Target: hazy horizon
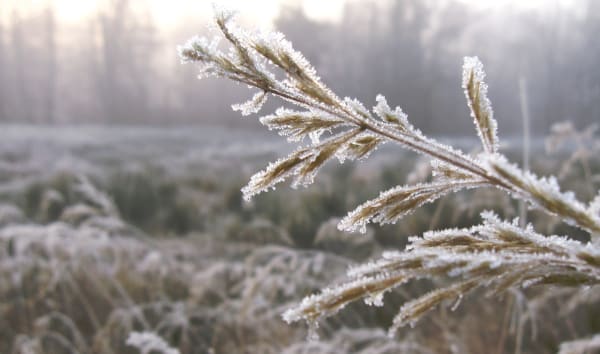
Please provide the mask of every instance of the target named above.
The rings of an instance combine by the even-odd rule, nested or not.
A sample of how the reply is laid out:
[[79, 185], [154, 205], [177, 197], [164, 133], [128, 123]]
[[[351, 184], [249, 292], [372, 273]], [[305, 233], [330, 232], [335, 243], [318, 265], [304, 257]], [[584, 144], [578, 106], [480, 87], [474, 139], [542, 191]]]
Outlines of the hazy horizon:
[[[357, 97], [370, 107], [378, 93], [386, 94], [393, 105], [401, 105], [421, 128], [437, 133], [458, 134], [470, 124], [460, 88], [462, 56], [479, 55], [486, 66], [491, 99], [500, 116], [501, 130], [518, 131], [521, 111], [518, 83], [521, 77], [527, 81], [533, 127], [546, 133], [553, 122], [571, 119], [580, 127], [597, 121], [600, 84], [595, 63], [600, 51], [594, 38], [599, 22], [595, 3], [589, 0], [517, 1], [513, 0], [491, 1], [457, 0], [430, 1], [398, 0], [375, 1], [371, 0], [267, 0], [257, 1], [225, 0], [218, 4], [238, 10], [239, 25], [249, 29], [280, 30], [311, 61], [325, 81], [342, 96]], [[194, 65], [180, 65], [175, 48], [196, 34], [207, 35], [207, 24], [212, 15], [211, 1], [106, 0], [88, 1], [62, 0], [11, 0], [0, 3], [0, 75], [5, 79], [0, 85], [0, 122], [100, 124], [214, 124], [258, 126], [255, 121], [241, 120], [229, 106], [253, 94], [244, 88], [217, 80], [196, 81]], [[452, 126], [444, 116], [448, 114], [461, 123]]]

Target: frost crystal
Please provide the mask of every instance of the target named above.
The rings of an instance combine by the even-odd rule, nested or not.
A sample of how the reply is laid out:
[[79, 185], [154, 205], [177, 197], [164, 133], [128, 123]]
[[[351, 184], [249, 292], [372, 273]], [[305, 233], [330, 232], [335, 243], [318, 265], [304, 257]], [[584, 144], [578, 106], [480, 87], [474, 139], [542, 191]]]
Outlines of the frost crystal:
[[600, 333], [590, 338], [575, 340], [573, 341], [565, 342], [560, 345], [559, 354], [578, 354], [591, 353], [596, 351], [600, 349]]
[[487, 96], [488, 87], [484, 81], [485, 75], [482, 64], [477, 57], [465, 57], [463, 68], [462, 86], [465, 93], [478, 134], [483, 144], [485, 151], [489, 153], [495, 153], [498, 149], [497, 123], [493, 116], [493, 112], [490, 101]]
[[168, 354], [180, 354], [179, 350], [175, 349], [171, 347], [160, 337], [156, 334], [152, 332], [132, 332], [129, 336], [126, 343], [128, 345], [135, 347], [140, 350], [141, 354], [151, 354], [155, 353]]
[[383, 300], [384, 293], [380, 292], [369, 296], [365, 298], [364, 303], [370, 306], [382, 307], [384, 305]]
[[403, 131], [413, 130], [412, 125], [408, 121], [407, 115], [404, 113], [400, 107], [396, 107], [393, 111], [389, 106], [384, 96], [379, 93], [376, 98], [377, 105], [373, 109], [374, 113], [381, 118], [382, 121], [395, 125], [398, 128]]
[[430, 292], [403, 305], [389, 332], [394, 333], [399, 327], [414, 323], [433, 307], [447, 300], [455, 300], [453, 308], [457, 306], [463, 296], [482, 284], [493, 288], [494, 293], [519, 285], [525, 287], [541, 284], [555, 284], [564, 280], [567, 285], [576, 280], [580, 285], [600, 283], [600, 271], [593, 266], [600, 260], [600, 252], [591, 244], [585, 245], [565, 237], [553, 236], [547, 237], [536, 233], [531, 226], [522, 229], [516, 220], [510, 222], [502, 221], [492, 212], [483, 212], [483, 224], [467, 229], [453, 229], [426, 232], [422, 237], [409, 238], [410, 244], [405, 252], [385, 252], [379, 260], [351, 268], [348, 272], [349, 282], [333, 288], [329, 288], [317, 295], [310, 296], [297, 307], [288, 311], [286, 319], [293, 322], [302, 319], [309, 321], [334, 314], [350, 302], [361, 298], [368, 304], [379, 305], [383, 293], [412, 279], [443, 277], [454, 279], [454, 283]]
[[360, 101], [354, 98], [345, 97], [343, 102], [347, 105], [346, 106], [360, 115], [364, 117], [369, 117], [370, 115], [369, 111], [366, 108]]
[[260, 110], [267, 99], [267, 93], [263, 91], [257, 93], [249, 100], [245, 102], [240, 104], [235, 104], [231, 106], [234, 111], [239, 111], [243, 116], [247, 116], [251, 114], [256, 113]]
[[494, 172], [497, 176], [513, 186], [513, 190], [517, 197], [522, 198], [537, 207], [542, 208], [556, 215], [562, 216], [565, 221], [594, 233], [600, 231], [600, 216], [596, 215], [582, 203], [577, 200], [572, 192], [561, 192], [555, 177], [545, 178], [539, 178], [530, 172], [522, 172], [516, 165], [509, 163], [504, 156], [496, 155], [490, 155], [487, 160], [490, 170]]
[[308, 134], [314, 146], [320, 143], [320, 137], [323, 133], [341, 125], [344, 121], [326, 112], [315, 110], [310, 110], [305, 112], [279, 108], [274, 114], [260, 118], [260, 122], [265, 125], [270, 129], [278, 130], [279, 134], [287, 137], [288, 141], [293, 142], [302, 141]]
[[376, 222], [382, 224], [394, 223], [402, 217], [412, 212], [417, 208], [427, 203], [432, 202], [446, 194], [452, 191], [467, 188], [473, 188], [479, 186], [481, 182], [474, 180], [468, 181], [453, 181], [450, 183], [445, 181], [437, 183], [425, 183], [421, 184], [396, 187], [381, 193], [379, 197], [363, 204], [350, 213], [339, 222], [339, 229], [345, 231], [354, 232], [358, 230], [363, 230], [365, 225], [370, 222]]

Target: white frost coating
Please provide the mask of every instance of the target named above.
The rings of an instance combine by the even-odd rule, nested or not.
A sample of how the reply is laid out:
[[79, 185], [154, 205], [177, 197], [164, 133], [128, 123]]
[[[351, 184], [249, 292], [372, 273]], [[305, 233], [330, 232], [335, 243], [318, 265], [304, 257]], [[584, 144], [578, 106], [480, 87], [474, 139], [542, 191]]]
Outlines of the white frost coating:
[[[486, 76], [481, 61], [476, 57], [464, 57], [462, 84], [471, 111], [471, 115], [477, 128], [477, 132], [487, 153], [494, 153], [498, 151], [497, 123], [493, 116], [493, 112], [491, 103], [487, 95], [488, 87], [484, 81]], [[471, 101], [468, 88], [469, 83], [471, 79], [471, 73], [473, 76], [473, 81], [478, 89], [477, 96], [479, 103], [479, 107], [472, 107], [476, 103]], [[479, 117], [485, 119], [485, 122], [480, 122], [475, 113], [475, 109], [484, 114]]]
[[[315, 294], [305, 297], [300, 304], [295, 307], [289, 309], [283, 313], [282, 317], [288, 323], [296, 322], [302, 320], [315, 321], [321, 318], [328, 317], [338, 312], [346, 306], [349, 302], [343, 302], [335, 306], [326, 306], [336, 301], [348, 291], [354, 289], [361, 289], [381, 282], [388, 278], [382, 275], [378, 275], [371, 277], [362, 277], [337, 286], [323, 289], [319, 294]], [[386, 288], [384, 291], [366, 295], [365, 302], [370, 305], [376, 306], [380, 306], [380, 301]], [[307, 312], [314, 314], [314, 308], [319, 310], [317, 317], [308, 317], [304, 314]], [[395, 284], [398, 285], [403, 281], [399, 281]]]
[[118, 217], [119, 214], [118, 209], [112, 200], [104, 193], [98, 190], [91, 182], [88, 178], [83, 175], [78, 175], [77, 178], [78, 183], [75, 188], [75, 190], [83, 195], [87, 201], [101, 208], [102, 211], [108, 215]]
[[590, 203], [590, 205], [588, 209], [591, 214], [596, 216], [600, 218], [600, 190], [599, 192], [596, 196]]
[[433, 176], [435, 181], [439, 181], [454, 182], [458, 179], [458, 180], [466, 178], [471, 179], [477, 179], [478, 177], [464, 170], [452, 165], [434, 158], [430, 163], [431, 175]]
[[361, 133], [351, 140], [336, 152], [336, 156], [341, 164], [346, 160], [360, 160], [365, 159], [378, 148], [379, 145], [386, 143], [376, 135], [369, 133]]
[[413, 126], [409, 122], [407, 116], [398, 105], [393, 111], [388, 104], [385, 97], [379, 93], [376, 97], [377, 104], [373, 107], [373, 111], [382, 121], [396, 125], [400, 127], [404, 130], [413, 130]]
[[232, 8], [216, 2], [212, 2], [212, 6], [214, 17], [221, 20], [226, 23], [227, 23], [235, 19], [239, 14], [239, 12]]
[[452, 310], [450, 311], [456, 311], [456, 310], [460, 305], [464, 296], [461, 294], [460, 294], [455, 301], [455, 302], [450, 309]]
[[[462, 297], [462, 293], [457, 292], [457, 290], [447, 290], [450, 288], [458, 288], [469, 281], [464, 281], [464, 282], [453, 285], [448, 288], [441, 288], [433, 290], [428, 293], [413, 300], [407, 302], [401, 307], [399, 312], [393, 320], [392, 325], [388, 331], [388, 335], [392, 337], [397, 333], [400, 328], [408, 324], [412, 329], [415, 325], [420, 316], [414, 317], [411, 313], [412, 309], [419, 308], [422, 303], [427, 303], [431, 302], [434, 306], [438, 305], [441, 301], [454, 297], [455, 298]], [[439, 300], [435, 299], [439, 297]]]
[[558, 236], [554, 235], [550, 236], [546, 236], [536, 233], [530, 223], [524, 230], [515, 222], [510, 223], [499, 219], [493, 212], [486, 211], [481, 214], [484, 220], [483, 225], [471, 228], [481, 235], [490, 239], [496, 238], [499, 230], [509, 231], [512, 236], [519, 239], [520, 242], [528, 241], [534, 244], [542, 246], [560, 252], [570, 253], [574, 255], [581, 252], [594, 252], [598, 254], [599, 250], [595, 250], [589, 245], [584, 245], [576, 240], [572, 240], [566, 237]]
[[385, 251], [383, 256], [382, 254], [382, 259], [375, 261], [370, 261], [366, 263], [350, 267], [347, 272], [347, 276], [350, 278], [358, 278], [366, 275], [370, 273], [380, 273], [382, 268], [386, 265], [390, 263], [389, 261], [385, 259]]
[[182, 45], [178, 45], [176, 48], [182, 64], [191, 63], [195, 61], [186, 53], [189, 51], [195, 52], [197, 46], [203, 47], [207, 47], [208, 45], [207, 39], [204, 37], [194, 36], [188, 40]]
[[[319, 104], [315, 98], [301, 91], [298, 86], [302, 86], [309, 82], [311, 87], [331, 100], [338, 101], [340, 100], [330, 89], [323, 85], [315, 69], [301, 53], [295, 50], [290, 42], [285, 37], [282, 33], [263, 31], [254, 34], [250, 40], [254, 45], [268, 49], [276, 58], [264, 58], [267, 62], [283, 70], [288, 79], [279, 81], [272, 75], [272, 84], [290, 97], [282, 97], [286, 100], [306, 108], [312, 108], [313, 104], [317, 105]], [[294, 67], [290, 67], [286, 61], [280, 58], [285, 57], [293, 62]], [[298, 102], [311, 102], [309, 105], [298, 104]], [[296, 85], [301, 81], [302, 85]]]
[[544, 280], [544, 277], [536, 277], [534, 278], [525, 280], [522, 284], [522, 288], [528, 288], [530, 287], [538, 284]]
[[344, 123], [344, 121], [337, 118], [326, 112], [323, 112], [312, 109], [308, 111], [296, 111], [279, 107], [274, 114], [265, 116], [260, 118], [260, 122], [271, 130], [277, 130], [279, 135], [287, 137], [288, 142], [300, 142], [308, 135], [313, 145], [319, 144], [321, 135], [327, 131]]
[[293, 188], [300, 186], [306, 186], [312, 183], [314, 178], [321, 166], [335, 154], [355, 133], [352, 131], [347, 131], [332, 137], [317, 146], [312, 146], [298, 149], [287, 157], [270, 164], [265, 170], [254, 175], [247, 186], [242, 189], [245, 199], [249, 200], [254, 195], [273, 187], [278, 183], [293, 175], [295, 177], [292, 183]]
[[275, 32], [262, 30], [256, 33], [253, 37], [253, 41], [258, 45], [274, 49], [284, 49], [289, 50], [290, 46], [289, 42], [285, 39], [285, 35], [280, 32]]
[[[389, 217], [388, 213], [395, 209], [399, 204], [408, 202], [416, 198], [428, 195], [419, 205], [435, 200], [442, 194], [443, 186], [438, 186], [422, 184], [414, 186], [399, 186], [381, 193], [378, 198], [368, 201], [355, 209], [340, 221], [338, 228], [342, 231], [354, 232], [359, 231], [362, 233], [366, 232], [366, 224], [372, 221], [382, 223], [380, 224], [394, 223], [403, 216], [413, 211], [415, 208], [404, 210], [406, 211], [397, 214], [393, 217]], [[365, 210], [372, 210], [366, 217], [361, 217]]]
[[[340, 161], [365, 157], [381, 143], [391, 141], [440, 161], [434, 164], [434, 178], [432, 183], [394, 188], [367, 202], [343, 219], [338, 228], [346, 230], [365, 229], [368, 222], [394, 222], [414, 209], [447, 193], [461, 189], [492, 185], [529, 199], [533, 203], [561, 215], [566, 214], [589, 230], [600, 230], [597, 202], [585, 205], [575, 200], [573, 193], [561, 193], [556, 180], [540, 178], [521, 171], [496, 155], [498, 147], [497, 126], [488, 97], [483, 67], [477, 58], [466, 58], [464, 63], [463, 86], [485, 151], [478, 159], [427, 137], [411, 125], [400, 108], [391, 109], [383, 96], [379, 95], [372, 114], [358, 100], [346, 98], [342, 100], [321, 83], [314, 69], [280, 33], [247, 33], [224, 24], [230, 15], [218, 15], [219, 25], [233, 48], [226, 55], [205, 41], [197, 39], [180, 49], [183, 60], [201, 62], [203, 73], [227, 78], [272, 94], [300, 108], [301, 112], [280, 109], [273, 115], [262, 118], [261, 122], [293, 142], [302, 141], [307, 135], [312, 142], [257, 173], [243, 190], [245, 199], [271, 188], [288, 177], [293, 177], [292, 187], [311, 183], [320, 167], [335, 155]], [[453, 230], [426, 233], [422, 239], [411, 237], [409, 246], [402, 252], [386, 253], [381, 259], [349, 270], [350, 279], [347, 283], [331, 287], [304, 299], [300, 305], [287, 311], [283, 316], [287, 322], [305, 320], [310, 324], [309, 337], [315, 336], [319, 320], [335, 313], [351, 302], [360, 299], [371, 305], [382, 305], [384, 292], [409, 280], [424, 278], [449, 278], [454, 284], [421, 297], [405, 305], [394, 325], [414, 324], [421, 315], [440, 302], [461, 296], [479, 285], [497, 285], [498, 291], [538, 281], [542, 284], [559, 282], [566, 277], [585, 285], [600, 282], [600, 275], [595, 267], [600, 257], [597, 247], [556, 236], [545, 237], [536, 233], [532, 227], [520, 228], [517, 222], [504, 222], [492, 213], [483, 213], [484, 223], [469, 229]], [[257, 111], [264, 99], [260, 94], [245, 104], [234, 106], [244, 114]], [[275, 69], [285, 75], [273, 75], [268, 69]], [[321, 142], [321, 135], [328, 130], [329, 136]]]
[[161, 337], [156, 334], [152, 332], [131, 332], [126, 342], [127, 345], [132, 346], [140, 350], [141, 354], [161, 353], [162, 354], [180, 354], [179, 350], [173, 348], [166, 343]]
[[365, 202], [350, 213], [340, 221], [338, 228], [342, 231], [354, 232], [359, 231], [362, 233], [366, 232], [366, 224], [372, 222], [383, 224], [395, 223], [404, 216], [414, 212], [418, 207], [436, 200], [450, 192], [467, 188], [467, 189], [476, 187], [480, 185], [480, 181], [453, 181], [450, 183], [443, 181], [444, 182], [424, 183], [414, 185], [398, 186], [386, 191], [382, 192], [378, 198]]
[[[358, 134], [358, 129], [351, 129], [328, 138], [319, 144], [300, 148], [286, 157], [281, 159], [274, 163], [270, 163], [266, 169], [252, 176], [250, 182], [242, 190], [243, 195], [245, 200], [249, 200], [254, 196], [273, 187], [290, 176], [294, 176], [291, 186], [295, 188], [313, 183], [316, 174], [323, 165], [340, 151], [344, 151]], [[353, 156], [348, 155], [349, 158]]]
[[591, 353], [596, 351], [600, 349], [600, 334], [596, 334], [596, 335], [590, 338], [580, 339], [561, 343], [559, 351], [559, 354], [578, 354]]
[[277, 176], [267, 183], [264, 182], [267, 176], [280, 166], [280, 165], [302, 153], [304, 149], [299, 149], [286, 157], [278, 160], [269, 164], [266, 169], [253, 175], [247, 185], [241, 189], [245, 201], [250, 201], [252, 197], [273, 187], [277, 184], [284, 181], [288, 177], [294, 174], [296, 167], [291, 168]]
[[488, 155], [484, 163], [488, 164], [488, 169], [495, 172], [502, 179], [509, 179], [509, 185], [518, 185], [517, 198], [523, 199], [536, 207], [544, 209], [553, 214], [559, 215], [556, 210], [552, 210], [553, 206], [558, 204], [565, 210], [560, 216], [567, 222], [586, 230], [594, 231], [589, 225], [582, 224], [580, 220], [566, 214], [575, 215], [581, 215], [595, 224], [594, 227], [600, 227], [600, 215], [595, 214], [582, 203], [576, 199], [573, 192], [561, 192], [555, 177], [544, 177], [540, 178], [528, 171], [523, 172], [515, 164], [511, 164], [503, 155], [493, 154], [495, 155]]
[[[352, 267], [348, 271], [349, 282], [336, 287], [328, 288], [319, 294], [308, 297], [297, 307], [286, 312], [284, 318], [288, 321], [306, 320], [311, 322], [334, 314], [359, 297], [369, 305], [381, 305], [384, 292], [412, 280], [423, 278], [447, 277], [458, 281], [448, 287], [440, 288], [406, 303], [401, 309], [390, 330], [390, 334], [395, 333], [398, 328], [407, 324], [412, 325], [424, 314], [440, 302], [456, 298], [453, 308], [459, 305], [460, 298], [479, 285], [508, 287], [521, 286], [525, 287], [553, 281], [552, 275], [568, 277], [586, 273], [587, 282], [595, 283], [600, 280], [600, 274], [593, 264], [600, 258], [600, 250], [592, 245], [557, 236], [544, 236], [535, 232], [532, 226], [520, 227], [517, 218], [511, 222], [501, 220], [493, 212], [483, 212], [484, 223], [470, 228], [426, 232], [422, 238], [410, 237], [410, 245], [405, 252], [385, 252], [379, 260]], [[512, 279], [510, 283], [503, 284], [504, 279]], [[507, 278], [499, 277], [498, 273], [505, 274]]]
[[[218, 46], [220, 42], [220, 37], [215, 37], [209, 42], [206, 37], [194, 36], [188, 40], [185, 44], [177, 46], [177, 51], [180, 58], [182, 64], [197, 62], [192, 55], [199, 56], [197, 57], [207, 59], [213, 56], [219, 55]], [[212, 63], [211, 64], [212, 67], [217, 68]]]
[[[320, 78], [316, 75], [316, 71], [314, 68], [302, 54], [294, 49], [292, 43], [286, 39], [282, 33], [278, 32], [272, 32], [262, 31], [252, 34], [251, 41], [258, 45], [268, 48], [275, 54], [281, 54], [285, 53], [301, 71], [303, 75], [305, 75], [316, 82], [320, 82]], [[271, 59], [267, 59], [273, 64], [277, 66], [286, 65], [285, 63], [279, 62], [275, 62]], [[285, 72], [292, 77], [296, 74], [300, 74], [300, 72], [292, 72]], [[285, 70], [289, 68], [281, 68]]]
[[378, 292], [378, 293], [370, 295], [370, 296], [364, 298], [364, 300], [365, 304], [369, 306], [382, 307], [384, 304], [383, 300], [384, 294], [384, 292]]
[[345, 97], [344, 100], [345, 105], [352, 110], [360, 114], [361, 116], [366, 117], [370, 117], [370, 113], [366, 108], [359, 100], [355, 98]]
[[235, 104], [231, 106], [234, 111], [239, 111], [243, 116], [247, 116], [251, 114], [256, 113], [260, 110], [267, 99], [267, 93], [263, 91], [256, 93], [251, 99], [245, 102], [240, 104]]

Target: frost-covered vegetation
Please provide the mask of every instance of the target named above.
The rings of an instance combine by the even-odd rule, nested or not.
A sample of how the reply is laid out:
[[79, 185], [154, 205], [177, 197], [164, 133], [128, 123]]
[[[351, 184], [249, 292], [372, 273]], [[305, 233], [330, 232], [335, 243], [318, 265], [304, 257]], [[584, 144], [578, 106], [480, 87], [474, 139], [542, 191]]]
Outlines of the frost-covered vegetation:
[[[540, 177], [513, 164], [499, 149], [500, 145], [482, 64], [477, 57], [464, 58], [462, 85], [482, 148], [468, 154], [430, 138], [414, 127], [400, 108], [391, 109], [383, 96], [379, 95], [372, 113], [357, 99], [339, 97], [322, 83], [315, 70], [307, 61], [280, 33], [246, 32], [232, 23], [233, 13], [222, 11], [216, 14], [217, 27], [230, 46], [228, 53], [220, 50], [218, 37], [209, 42], [206, 38], [194, 38], [178, 49], [183, 62], [200, 63], [200, 78], [216, 75], [260, 90], [248, 102], [231, 106], [246, 116], [258, 112], [269, 96], [277, 97], [302, 110], [279, 109], [272, 115], [261, 118], [261, 123], [287, 137], [289, 142], [303, 144], [286, 157], [268, 165], [266, 169], [254, 175], [242, 191], [246, 201], [288, 179], [292, 179], [292, 187], [307, 186], [313, 182], [318, 171], [326, 162], [335, 157], [341, 162], [363, 159], [383, 143], [396, 143], [431, 159], [431, 175], [425, 182], [395, 186], [359, 206], [338, 223], [340, 231], [366, 231], [369, 223], [392, 224], [421, 207], [451, 193], [466, 189], [494, 188], [528, 204], [530, 208], [556, 218], [587, 233], [587, 240], [576, 240], [571, 236], [546, 236], [537, 232], [532, 225], [520, 225], [519, 220], [503, 221], [493, 212], [482, 212], [483, 224], [469, 228], [428, 231], [421, 237], [410, 237], [404, 250], [384, 253], [380, 259], [349, 268], [347, 279], [307, 297], [298, 305], [287, 310], [282, 317], [289, 323], [304, 319], [309, 325], [309, 338], [317, 338], [317, 329], [323, 321], [357, 300], [363, 300], [367, 305], [384, 306], [383, 296], [406, 283], [421, 279], [440, 280], [433, 290], [407, 301], [393, 318], [389, 331], [391, 338], [406, 324], [411, 326], [438, 305], [455, 302], [450, 308], [455, 310], [464, 296], [483, 288], [493, 295], [531, 287], [542, 288], [541, 295], [561, 293], [562, 288], [572, 288], [577, 295], [600, 283], [600, 250], [597, 245], [600, 234], [600, 195], [592, 185], [592, 197], [583, 203], [573, 192], [561, 190], [556, 177]], [[590, 164], [584, 163], [588, 177]], [[556, 132], [564, 131], [566, 127], [557, 127]], [[522, 348], [519, 336], [517, 351]], [[564, 344], [563, 349], [577, 347]], [[595, 343], [595, 337], [584, 343]]]
[[[364, 163], [325, 166], [312, 188], [296, 190], [282, 189], [256, 196], [250, 203], [244, 203], [239, 189], [248, 175], [286, 148], [277, 138], [229, 130], [77, 128], [77, 134], [38, 127], [8, 127], [0, 152], [1, 179], [0, 234], [1, 267], [0, 292], [3, 314], [0, 324], [0, 353], [139, 353], [148, 346], [163, 342], [182, 353], [267, 353], [424, 353], [505, 351], [512, 352], [518, 341], [524, 352], [554, 352], [562, 341], [588, 336], [598, 331], [597, 291], [575, 292], [568, 289], [549, 293], [530, 287], [492, 298], [469, 297], [453, 312], [435, 311], [413, 329], [403, 329], [402, 335], [392, 339], [385, 334], [399, 306], [445, 281], [418, 281], [391, 292], [381, 309], [357, 303], [321, 323], [319, 342], [307, 342], [305, 326], [284, 326], [280, 315], [304, 296], [341, 280], [347, 268], [380, 256], [384, 249], [403, 249], [408, 236], [449, 225], [464, 227], [479, 222], [478, 211], [489, 208], [508, 219], [518, 216], [517, 204], [502, 192], [484, 188], [452, 195], [419, 209], [395, 225], [368, 228], [364, 235], [349, 234], [336, 229], [340, 218], [352, 207], [394, 184], [425, 182], [431, 165], [409, 154], [384, 147]], [[582, 198], [591, 198], [590, 190], [597, 190], [600, 162], [593, 149], [597, 136], [588, 134], [587, 138], [568, 125], [558, 127], [549, 140], [552, 155], [540, 151], [532, 166], [536, 172], [560, 171], [568, 160], [569, 171], [559, 181]], [[539, 232], [567, 234], [586, 240], [587, 234], [542, 213], [531, 213], [530, 220]], [[244, 139], [244, 146], [230, 146], [228, 138]]]
[[[394, 186], [436, 186], [431, 173], [443, 171], [444, 166], [386, 144], [362, 163], [329, 164], [321, 169], [311, 188], [262, 193], [245, 202], [239, 188], [251, 173], [290, 148], [276, 136], [215, 128], [72, 128], [1, 126], [0, 157], [0, 353], [28, 354], [97, 353], [105, 354], [174, 353], [500, 353], [594, 352], [598, 346], [600, 295], [597, 285], [578, 285], [597, 278], [597, 249], [589, 243], [591, 233], [563, 222], [563, 218], [535, 209], [526, 215], [533, 228], [524, 230], [512, 221], [519, 213], [517, 200], [501, 189], [477, 188], [451, 194], [415, 210], [394, 224], [374, 225], [380, 214], [364, 219], [364, 234], [352, 234], [337, 229], [347, 212], [384, 190], [402, 191]], [[567, 123], [553, 127], [545, 143], [536, 142], [531, 169], [537, 176], [555, 174], [562, 190], [572, 190], [579, 201], [593, 201], [600, 185], [600, 142], [593, 126], [581, 131]], [[355, 277], [361, 282], [382, 267], [398, 267], [422, 258], [424, 267], [405, 268], [403, 275], [416, 279], [389, 290], [384, 299], [369, 293], [368, 301], [379, 308], [352, 301], [334, 316], [318, 318], [319, 341], [307, 341], [307, 326], [285, 324], [280, 316], [291, 308], [300, 317], [307, 317], [298, 306], [300, 299], [335, 284], [332, 290], [351, 289]], [[420, 316], [414, 309], [429, 309], [428, 301], [441, 294], [453, 297], [429, 312], [412, 328], [398, 328], [399, 335], [387, 335], [400, 308], [403, 315]], [[271, 127], [319, 120], [319, 114], [299, 114], [282, 123], [289, 107], [263, 119]], [[377, 99], [374, 119], [391, 112], [401, 119], [380, 124], [408, 124], [400, 111], [390, 109], [382, 97]], [[468, 279], [478, 279], [484, 286], [469, 297], [454, 296], [469, 286]], [[515, 161], [520, 155], [518, 149], [500, 145], [498, 151]], [[285, 128], [296, 137], [310, 133], [300, 125]], [[330, 127], [333, 135], [353, 127], [344, 123], [340, 128]], [[462, 228], [441, 233], [427, 232], [450, 226]], [[468, 151], [476, 147], [475, 139], [460, 146]], [[449, 269], [437, 269], [426, 265], [445, 265]], [[570, 286], [542, 285], [551, 281]], [[487, 209], [483, 226], [479, 213]], [[568, 235], [569, 239], [541, 236]], [[319, 141], [327, 142], [326, 131]], [[326, 116], [334, 124], [338, 118]]]

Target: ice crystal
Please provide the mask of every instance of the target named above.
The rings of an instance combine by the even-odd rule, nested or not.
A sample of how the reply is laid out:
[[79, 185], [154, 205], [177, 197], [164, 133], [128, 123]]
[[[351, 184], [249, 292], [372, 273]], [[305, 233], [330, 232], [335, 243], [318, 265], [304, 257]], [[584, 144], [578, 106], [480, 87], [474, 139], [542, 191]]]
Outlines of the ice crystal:
[[600, 349], [600, 333], [590, 338], [576, 340], [565, 342], [560, 345], [559, 354], [581, 354], [590, 353], [596, 351]]
[[366, 299], [367, 303], [374, 305], [379, 305], [379, 297], [393, 286], [397, 286], [405, 281], [404, 276], [388, 277], [381, 275], [370, 277], [361, 277], [347, 283], [335, 287], [323, 289], [318, 295], [312, 295], [305, 297], [299, 305], [286, 311], [282, 316], [285, 321], [289, 323], [301, 320], [305, 320], [309, 322], [314, 322], [324, 317], [330, 316], [336, 313], [345, 307], [348, 303], [362, 298]]
[[534, 206], [545, 209], [549, 212], [562, 217], [566, 221], [589, 231], [592, 233], [600, 231], [600, 217], [591, 212], [584, 204], [577, 200], [572, 192], [561, 192], [555, 177], [543, 178], [539, 178], [530, 172], [523, 172], [516, 165], [509, 163], [507, 159], [503, 156], [497, 155], [490, 155], [487, 161], [490, 170], [509, 185], [513, 186], [512, 191], [517, 194], [517, 197], [524, 199]]
[[180, 354], [179, 350], [173, 348], [168, 345], [161, 337], [156, 334], [152, 332], [132, 332], [129, 336], [126, 343], [131, 346], [135, 347], [140, 350], [141, 354], [150, 354], [154, 353], [169, 354]]
[[498, 148], [497, 123], [493, 117], [493, 112], [489, 98], [487, 96], [488, 87], [484, 81], [485, 77], [485, 73], [483, 69], [483, 65], [477, 57], [464, 57], [462, 84], [477, 131], [486, 152], [491, 153], [497, 152]]
[[423, 236], [410, 238], [406, 252], [385, 252], [379, 260], [350, 268], [347, 276], [354, 280], [305, 299], [297, 308], [289, 310], [287, 320], [305, 319], [312, 321], [324, 316], [330, 316], [352, 301], [362, 297], [367, 303], [374, 303], [373, 298], [412, 279], [444, 277], [459, 280], [455, 283], [435, 290], [403, 305], [390, 330], [391, 334], [402, 326], [414, 323], [434, 306], [451, 299], [459, 299], [478, 286], [492, 287], [494, 294], [520, 284], [524, 287], [545, 284], [583, 285], [600, 283], [600, 272], [594, 265], [600, 261], [600, 251], [591, 244], [584, 245], [577, 241], [557, 236], [545, 237], [535, 232], [531, 226], [521, 228], [516, 219], [512, 222], [502, 221], [492, 212], [483, 212], [483, 224], [467, 229], [452, 229], [426, 232]]
[[253, 176], [247, 186], [242, 189], [243, 194], [245, 199], [248, 200], [253, 196], [274, 187], [277, 184], [283, 181], [290, 176], [295, 176], [291, 187], [305, 186], [312, 183], [317, 172], [325, 163], [339, 152], [348, 149], [347, 145], [353, 142], [355, 137], [360, 133], [360, 129], [353, 129], [333, 136], [315, 146], [311, 146], [300, 148], [286, 157], [270, 164], [265, 170], [258, 173]]
[[355, 112], [359, 115], [363, 117], [370, 117], [370, 114], [368, 110], [360, 101], [355, 98], [344, 97], [344, 104], [351, 110]]
[[373, 109], [374, 113], [379, 116], [382, 121], [392, 124], [402, 131], [406, 131], [414, 129], [410, 123], [409, 123], [407, 115], [404, 113], [400, 107], [396, 107], [393, 111], [389, 106], [384, 96], [380, 94], [376, 96], [377, 105]]
[[266, 92], [262, 91], [257, 93], [249, 100], [245, 102], [240, 104], [235, 104], [231, 106], [234, 111], [239, 111], [243, 116], [247, 116], [251, 114], [259, 112], [263, 105], [267, 101], [267, 96]]
[[370, 306], [382, 307], [384, 305], [383, 301], [384, 293], [382, 292], [377, 292], [379, 293], [372, 294], [365, 298], [364, 303]]
[[328, 113], [315, 110], [305, 111], [303, 112], [280, 108], [272, 115], [265, 116], [260, 119], [261, 123], [267, 126], [268, 128], [278, 130], [279, 135], [286, 136], [289, 142], [298, 142], [303, 140], [306, 136], [310, 137], [313, 144], [317, 144], [320, 142], [319, 138], [323, 133], [332, 129], [344, 123], [344, 121]]
[[352, 160], [363, 159], [368, 157], [378, 146], [385, 141], [376, 135], [368, 133], [361, 133], [351, 140], [335, 153], [339, 161], [343, 162], [347, 159]]
[[427, 294], [406, 303], [402, 306], [398, 315], [394, 318], [393, 323], [389, 330], [389, 335], [392, 336], [402, 327], [408, 324], [413, 328], [418, 318], [445, 300], [456, 299], [462, 296], [462, 294], [471, 290], [478, 286], [478, 278], [473, 278], [448, 287], [437, 289], [432, 291]]
[[417, 208], [423, 205], [434, 201], [444, 195], [452, 191], [467, 188], [474, 188], [479, 186], [480, 182], [474, 180], [470, 181], [452, 181], [453, 183], [444, 182], [438, 183], [427, 183], [396, 187], [381, 193], [379, 197], [362, 204], [340, 221], [339, 226], [340, 230], [353, 232], [363, 228], [369, 222], [376, 222], [381, 224], [394, 223], [404, 216], [412, 212]]

